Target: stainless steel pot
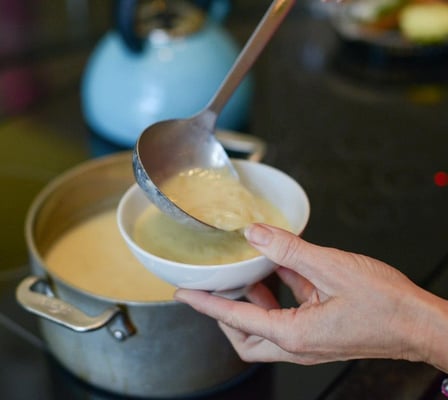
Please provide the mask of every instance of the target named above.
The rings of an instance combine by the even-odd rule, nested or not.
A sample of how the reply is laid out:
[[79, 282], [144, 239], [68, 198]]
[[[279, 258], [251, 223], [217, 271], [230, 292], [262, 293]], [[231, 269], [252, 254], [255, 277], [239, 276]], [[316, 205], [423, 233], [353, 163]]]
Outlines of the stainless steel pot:
[[18, 285], [16, 295], [18, 302], [29, 311], [38, 315], [41, 331], [50, 351], [59, 362], [75, 375], [96, 386], [124, 395], [151, 397], [167, 397], [192, 395], [227, 384], [249, 370], [250, 365], [242, 362], [214, 321], [175, 301], [151, 302], [115, 301], [82, 290], [61, 279], [46, 268], [43, 256], [54, 241], [65, 231], [83, 219], [102, 210], [116, 205], [122, 194], [134, 181], [131, 166], [131, 152], [125, 152], [86, 162], [62, 175], [48, 185], [34, 201], [27, 215], [25, 230], [32, 273]]

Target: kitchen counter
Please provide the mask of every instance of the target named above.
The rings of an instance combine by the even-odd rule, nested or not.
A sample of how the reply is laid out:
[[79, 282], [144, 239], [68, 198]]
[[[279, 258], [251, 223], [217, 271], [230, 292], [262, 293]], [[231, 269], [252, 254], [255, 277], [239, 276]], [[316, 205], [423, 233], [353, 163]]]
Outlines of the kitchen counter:
[[[321, 3], [309, 1], [297, 4], [254, 67], [255, 95], [245, 132], [259, 137], [267, 143], [266, 163], [276, 166], [297, 179], [308, 193], [311, 204], [311, 219], [303, 237], [315, 243], [370, 255], [395, 266], [417, 283], [442, 296], [448, 297], [448, 186], [437, 185], [433, 178], [438, 171], [448, 172], [448, 69], [444, 59], [435, 63], [396, 62], [370, 46], [359, 47], [341, 41], [329, 22], [327, 9]], [[0, 220], [2, 224], [0, 262], [0, 356], [9, 365], [0, 372], [0, 397], [10, 400], [28, 399], [117, 398], [88, 387], [63, 370], [46, 352], [33, 317], [19, 307], [14, 300], [14, 287], [28, 272], [26, 248], [23, 237], [23, 223], [30, 201], [47, 182], [68, 168], [85, 160], [123, 149], [91, 133], [84, 122], [80, 107], [79, 84], [82, 70], [96, 40], [107, 27], [106, 12], [90, 14], [100, 20], [88, 33], [66, 37], [65, 42], [28, 48], [18, 55], [0, 53], [0, 90], [3, 100], [0, 104], [0, 180], [3, 189], [0, 205]], [[262, 366], [251, 376], [228, 389], [207, 398], [308, 399], [437, 399], [442, 374], [425, 364], [383, 360], [361, 360], [308, 367], [285, 364]], [[268, 5], [267, 1], [235, 1], [226, 26], [240, 43], [244, 43]], [[281, 288], [281, 300], [286, 307], [294, 303], [288, 290]], [[5, 86], [5, 76], [16, 76]], [[5, 93], [12, 95], [7, 103]]]

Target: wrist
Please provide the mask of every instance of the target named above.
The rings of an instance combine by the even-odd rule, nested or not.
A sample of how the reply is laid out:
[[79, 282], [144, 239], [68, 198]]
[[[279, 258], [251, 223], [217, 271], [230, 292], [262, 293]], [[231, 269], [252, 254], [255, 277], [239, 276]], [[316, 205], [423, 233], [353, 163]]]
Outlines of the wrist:
[[416, 321], [417, 321], [411, 340], [415, 353], [415, 361], [422, 361], [431, 365], [445, 372], [448, 372], [448, 301], [441, 298], [433, 294], [422, 290], [421, 294], [418, 297], [418, 304], [415, 310]]

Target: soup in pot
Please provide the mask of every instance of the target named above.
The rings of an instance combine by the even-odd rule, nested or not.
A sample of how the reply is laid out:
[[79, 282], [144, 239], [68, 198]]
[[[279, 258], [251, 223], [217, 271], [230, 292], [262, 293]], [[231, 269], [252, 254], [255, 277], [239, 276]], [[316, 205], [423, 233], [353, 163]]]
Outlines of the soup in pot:
[[68, 231], [55, 242], [44, 257], [48, 269], [69, 284], [97, 295], [119, 300], [134, 301], [162, 301], [171, 300], [175, 291], [174, 287], [160, 279], [144, 268], [129, 250], [119, 232], [116, 220], [116, 208], [98, 214], [82, 222]]

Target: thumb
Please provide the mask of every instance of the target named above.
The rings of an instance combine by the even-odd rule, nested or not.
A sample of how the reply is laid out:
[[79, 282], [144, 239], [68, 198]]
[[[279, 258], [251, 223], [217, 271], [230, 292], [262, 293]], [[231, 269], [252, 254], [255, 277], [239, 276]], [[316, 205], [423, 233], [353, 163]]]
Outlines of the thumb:
[[325, 277], [328, 266], [334, 264], [335, 258], [334, 250], [314, 245], [287, 231], [268, 225], [259, 223], [250, 225], [245, 229], [244, 234], [249, 243], [267, 257], [279, 265], [293, 270], [312, 282], [318, 279], [320, 282]]

